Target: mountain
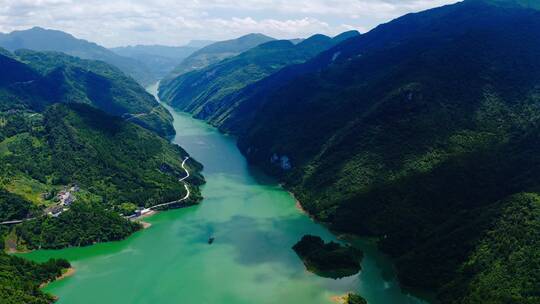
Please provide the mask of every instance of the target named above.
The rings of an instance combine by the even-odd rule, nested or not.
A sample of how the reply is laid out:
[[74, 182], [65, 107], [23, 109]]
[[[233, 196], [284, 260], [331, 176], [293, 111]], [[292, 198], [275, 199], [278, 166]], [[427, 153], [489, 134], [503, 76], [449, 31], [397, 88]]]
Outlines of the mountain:
[[186, 43], [185, 47], [191, 47], [199, 49], [207, 46], [216, 42], [217, 41], [207, 40], [192, 40], [187, 44]]
[[[0, 121], [0, 221], [27, 220], [14, 226], [0, 225], [0, 298], [13, 303], [53, 303], [53, 297], [41, 291], [39, 286], [60, 276], [69, 265], [68, 261], [56, 260], [38, 264], [5, 254], [4, 249], [12, 251], [17, 250], [72, 247], [123, 239], [143, 227], [121, 216], [131, 214], [135, 208], [142, 208], [177, 200], [185, 196], [187, 188], [177, 180], [185, 175], [183, 160], [188, 156], [184, 150], [152, 132], [121, 117], [109, 115], [95, 106], [111, 112], [130, 107], [137, 109], [147, 107], [149, 99], [140, 93], [140, 86], [118, 70], [102, 62], [84, 60], [59, 53], [41, 53], [30, 51], [19, 51], [14, 54], [0, 48]], [[185, 204], [197, 204], [201, 199], [199, 187], [204, 181], [200, 173], [202, 166], [191, 158], [184, 164], [191, 175], [185, 181], [191, 195]]]
[[216, 121], [240, 105], [234, 97], [245, 87], [272, 74], [286, 66], [304, 62], [321, 52], [348, 38], [360, 35], [355, 31], [351, 31], [332, 38], [322, 35], [315, 35], [296, 44], [288, 40], [276, 40], [262, 44], [236, 56], [211, 65], [205, 68], [183, 74], [160, 86], [160, 95], [161, 99], [179, 109], [195, 114], [195, 117]]
[[[18, 220], [32, 217], [36, 218], [13, 227], [0, 225], [0, 246], [3, 250], [4, 238], [8, 239], [9, 250], [20, 249], [58, 248], [90, 245], [96, 242], [112, 241], [122, 239], [140, 229], [140, 225], [125, 219], [119, 215], [123, 205], [128, 202], [135, 206], [148, 206], [177, 199], [185, 195], [185, 189], [177, 179], [184, 174], [181, 164], [186, 152], [151, 132], [136, 125], [108, 115], [85, 104], [54, 104], [41, 113], [13, 109], [0, 112], [0, 221]], [[50, 296], [36, 290], [37, 286], [59, 276], [61, 268], [53, 268], [56, 262], [50, 261], [47, 268], [28, 262], [22, 266], [18, 258], [6, 256], [2, 251], [0, 255], [0, 272], [4, 274], [0, 280], [0, 294], [3, 299], [13, 299], [14, 303], [51, 303]], [[198, 187], [203, 181], [198, 173], [202, 166], [190, 159], [187, 165], [194, 177], [188, 181], [191, 191], [191, 204], [201, 199]], [[59, 216], [44, 215], [54, 210], [66, 208], [59, 205], [58, 196], [68, 188], [75, 200]], [[33, 271], [40, 271], [38, 276], [30, 275]], [[47, 300], [36, 301], [33, 297]], [[11, 265], [19, 265], [16, 270]]]
[[498, 5], [504, 7], [518, 7], [535, 9], [540, 10], [540, 4], [538, 1], [534, 0], [472, 0], [475, 1], [483, 2], [485, 3], [494, 5]]
[[539, 303], [540, 269], [540, 106], [540, 60], [540, 12], [512, 2], [470, 0], [401, 17], [360, 36], [348, 39], [303, 64], [287, 67], [243, 89], [243, 104], [223, 121], [214, 122], [224, 131], [231, 132], [238, 137], [240, 147], [250, 161], [279, 178], [296, 196], [308, 212], [338, 232], [378, 238], [381, 248], [395, 259], [400, 281], [408, 287], [435, 290], [440, 303]]
[[[186, 46], [177, 47], [156, 45], [139, 45], [133, 46], [111, 48], [112, 51], [121, 56], [133, 59], [143, 63], [152, 73], [158, 80], [169, 74], [175, 66], [179, 65], [184, 59], [202, 47]], [[204, 44], [201, 41], [199, 45]]]
[[100, 61], [85, 60], [59, 53], [22, 50], [8, 56], [0, 54], [0, 65], [5, 72], [0, 78], [0, 92], [19, 101], [14, 103], [7, 99], [0, 99], [0, 110], [5, 110], [23, 106], [38, 111], [55, 102], [75, 103], [84, 103], [92, 105], [112, 115], [124, 117], [163, 136], [169, 136], [173, 134], [172, 117], [160, 104], [137, 83], [116, 68]]
[[38, 51], [50, 51], [61, 52], [84, 59], [97, 60], [103, 61], [115, 66], [136, 80], [143, 85], [147, 85], [155, 82], [156, 78], [152, 74], [144, 65], [137, 61], [130, 58], [122, 57], [107, 49], [94, 43], [79, 39], [67, 33], [60, 31], [36, 27], [26, 30], [16, 31], [6, 34], [0, 33], [0, 46], [12, 52], [21, 49], [28, 49]]
[[[84, 245], [97, 240], [105, 241], [123, 238], [139, 228], [112, 211], [127, 203], [136, 206], [145, 207], [175, 200], [185, 195], [186, 190], [177, 179], [185, 174], [181, 164], [187, 153], [156, 134], [131, 122], [142, 122], [107, 114], [96, 108], [119, 114], [128, 107], [137, 110], [149, 108], [148, 101], [158, 104], [154, 99], [140, 92], [140, 86], [114, 68], [104, 63], [80, 59], [59, 53], [42, 53], [31, 51], [19, 51], [12, 57], [0, 56], [0, 66], [4, 72], [0, 78], [0, 222], [33, 217], [40, 218], [18, 226], [17, 233], [26, 248], [54, 248], [77, 245]], [[70, 212], [57, 218], [39, 217], [45, 210], [57, 207], [56, 193], [74, 186], [79, 205], [74, 205]], [[193, 177], [187, 181], [193, 187], [191, 201], [196, 203], [201, 197], [196, 187], [204, 181], [198, 173], [202, 168], [196, 161], [188, 160], [187, 165]], [[83, 222], [92, 222], [90, 226], [78, 227], [68, 234], [64, 231], [65, 225], [77, 225]], [[43, 232], [40, 227], [48, 227]]]
[[[72, 191], [77, 200], [69, 210], [56, 218], [44, 217], [24, 223], [16, 229], [20, 243], [28, 248], [59, 248], [70, 246], [88, 245], [97, 240], [106, 241], [121, 239], [135, 231], [138, 227], [120, 217], [111, 210], [121, 210], [122, 204], [127, 203], [142, 207], [147, 207], [176, 200], [185, 196], [186, 191], [177, 178], [186, 174], [181, 165], [187, 153], [159, 136], [136, 125], [111, 116], [84, 104], [54, 104], [41, 113], [15, 112], [3, 113], [2, 118], [7, 124], [3, 130], [0, 145], [3, 168], [1, 177], [4, 182], [2, 189], [17, 196], [40, 209], [54, 207], [54, 195], [44, 195], [48, 193], [56, 193], [75, 184], [78, 189]], [[201, 197], [196, 187], [203, 182], [198, 172], [202, 167], [196, 162], [191, 160], [187, 162], [188, 170], [195, 175], [188, 182], [192, 188], [191, 200], [196, 203]], [[74, 229], [65, 231], [66, 224]]]
[[274, 40], [273, 38], [260, 34], [249, 34], [238, 38], [230, 40], [213, 43], [197, 51], [184, 60], [182, 63], [175, 67], [171, 74], [166, 79], [171, 79], [191, 71], [200, 69], [227, 58], [232, 57], [261, 44], [267, 42]]

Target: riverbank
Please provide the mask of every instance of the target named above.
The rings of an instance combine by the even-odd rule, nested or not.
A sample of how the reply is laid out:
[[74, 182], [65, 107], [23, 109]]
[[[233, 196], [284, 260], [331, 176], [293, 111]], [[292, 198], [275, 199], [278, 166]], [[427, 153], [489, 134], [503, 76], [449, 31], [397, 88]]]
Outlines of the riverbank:
[[74, 267], [71, 267], [64, 270], [62, 274], [62, 275], [58, 277], [51, 281], [45, 282], [40, 285], [39, 288], [44, 288], [52, 282], [62, 280], [66, 278], [74, 275], [76, 271]]
[[142, 225], [143, 229], [147, 229], [151, 227], [153, 225], [143, 220], [158, 214], [158, 211], [150, 210], [150, 211], [146, 213], [135, 218], [133, 218], [129, 219], [133, 222], [134, 222], [138, 223]]
[[346, 304], [348, 300], [348, 295], [349, 293], [342, 295], [333, 296], [329, 299], [334, 303], [341, 304]]

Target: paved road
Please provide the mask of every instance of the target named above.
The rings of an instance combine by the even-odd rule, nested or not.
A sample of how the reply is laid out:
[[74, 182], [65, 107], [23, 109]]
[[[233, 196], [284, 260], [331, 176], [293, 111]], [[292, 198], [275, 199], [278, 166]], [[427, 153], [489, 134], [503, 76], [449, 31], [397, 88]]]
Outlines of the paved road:
[[142, 116], [153, 114], [155, 111], [159, 106], [157, 106], [153, 108], [152, 107], [151, 111], [150, 111], [146, 113], [136, 113], [138, 114], [125, 113], [131, 115], [125, 120], [128, 121], [129, 121], [133, 119], [138, 118]]
[[188, 199], [190, 196], [190, 191], [188, 185], [185, 181], [190, 175], [189, 171], [186, 169], [185, 165], [187, 161], [190, 157], [188, 156], [183, 160], [182, 165], [181, 165], [185, 172], [186, 172], [186, 176], [178, 180], [183, 183], [186, 190], [186, 195], [182, 198], [178, 200], [171, 202], [161, 204], [150, 207], [149, 209], [154, 209], [164, 207], [175, 204], [177, 204]]
[[35, 216], [34, 218], [30, 218], [22, 220], [15, 220], [0, 222], [0, 225], [12, 225], [21, 223], [26, 221], [30, 221], [36, 219]]

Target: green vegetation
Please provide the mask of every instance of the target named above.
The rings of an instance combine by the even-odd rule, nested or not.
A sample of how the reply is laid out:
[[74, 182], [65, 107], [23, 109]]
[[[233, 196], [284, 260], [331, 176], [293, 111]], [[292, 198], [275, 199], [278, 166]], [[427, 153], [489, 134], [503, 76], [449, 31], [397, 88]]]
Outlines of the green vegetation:
[[137, 205], [132, 203], [122, 203], [117, 208], [119, 213], [128, 216], [134, 214], [137, 209]]
[[251, 162], [280, 178], [302, 203], [307, 211], [337, 231], [377, 237], [381, 248], [395, 258], [400, 281], [410, 287], [435, 290], [442, 303], [539, 303], [540, 246], [534, 231], [540, 222], [535, 201], [540, 188], [540, 92], [540, 62], [537, 55], [540, 49], [540, 24], [540, 12], [520, 6], [492, 5], [490, 1], [469, 0], [460, 3], [402, 17], [360, 36], [349, 39], [303, 64], [285, 68], [249, 86], [242, 94], [241, 105], [215, 124], [239, 137], [239, 145]]
[[82, 39], [78, 39], [67, 33], [61, 31], [45, 29], [39, 27], [35, 27], [27, 30], [15, 31], [8, 34], [4, 34], [0, 33], [0, 46], [7, 49], [12, 52], [17, 50], [24, 49], [39, 51], [45, 51], [60, 52], [84, 59], [103, 61], [118, 68], [128, 75], [132, 77], [144, 86], [154, 83], [159, 79], [152, 73], [149, 68], [139, 61], [118, 55], [112, 51], [96, 44]]
[[443, 296], [450, 299], [458, 298], [458, 302], [475, 304], [486, 303], [538, 303], [540, 275], [539, 269], [540, 265], [540, 195], [531, 193], [520, 193], [501, 202], [502, 209], [498, 213], [497, 220], [489, 224], [489, 228], [473, 252], [459, 270], [459, 276], [446, 286]]
[[349, 246], [343, 246], [334, 242], [325, 243], [320, 237], [309, 235], [305, 235], [293, 248], [297, 254], [301, 257], [308, 270], [324, 277], [336, 278], [335, 279], [353, 275], [359, 272], [361, 268], [361, 262], [363, 255], [361, 251]]
[[54, 249], [75, 246], [87, 246], [99, 242], [104, 242], [120, 240], [125, 238], [141, 228], [140, 224], [119, 217], [117, 213], [104, 210], [102, 205], [94, 203], [75, 202], [68, 211], [64, 212], [57, 217], [41, 217], [35, 220], [28, 221], [16, 227], [17, 234], [22, 241], [22, 245], [29, 249]]
[[359, 34], [355, 31], [342, 34], [334, 39], [323, 35], [315, 35], [297, 44], [285, 40], [273, 41], [262, 44], [234, 57], [222, 61], [201, 69], [184, 74], [160, 85], [160, 98], [178, 109], [192, 113], [195, 117], [205, 119], [213, 123], [218, 123], [222, 118], [239, 106], [238, 97], [244, 88], [287, 66], [304, 62], [346, 38]]
[[[9, 152], [2, 156], [4, 179], [4, 185], [9, 186], [11, 180], [19, 176], [38, 181], [50, 188], [55, 185], [65, 185], [76, 183], [82, 188], [98, 196], [99, 200], [111, 206], [132, 202], [142, 206], [149, 206], [177, 199], [185, 194], [185, 190], [177, 178], [185, 174], [181, 166], [182, 160], [187, 154], [177, 146], [172, 145], [165, 140], [144, 129], [108, 115], [100, 111], [81, 104], [64, 105], [56, 104], [47, 109], [39, 122], [27, 122], [33, 125], [21, 125], [19, 132], [8, 133], [9, 137], [0, 143]], [[202, 183], [202, 177], [197, 173], [202, 167], [194, 161], [188, 161], [188, 169], [195, 174], [188, 182], [198, 185]], [[34, 114], [14, 113], [3, 115], [9, 124], [13, 121], [21, 122]]]
[[[120, 217], [118, 213], [106, 210], [118, 210], [133, 209], [133, 205], [145, 207], [176, 200], [185, 196], [185, 189], [178, 179], [186, 174], [180, 165], [187, 154], [183, 150], [151, 132], [83, 104], [55, 104], [46, 109], [42, 115], [19, 111], [0, 113], [5, 126], [0, 130], [0, 163], [0, 204], [1, 218], [8, 220], [39, 216], [43, 207], [58, 204], [54, 201], [57, 191], [75, 183], [80, 189], [73, 193], [77, 200], [70, 210], [63, 213], [58, 217], [43, 217], [23, 223], [17, 230], [20, 244], [29, 248], [58, 248], [66, 246], [84, 246], [96, 242], [122, 239], [137, 230], [138, 226]], [[204, 182], [199, 172], [202, 166], [191, 159], [186, 164], [192, 176], [186, 181], [191, 184], [190, 203], [197, 203], [201, 198], [198, 186]], [[13, 180], [24, 182], [13, 187]], [[41, 198], [34, 201], [30, 199], [35, 197]]]
[[83, 103], [91, 105], [113, 115], [123, 117], [163, 136], [173, 135], [172, 116], [148, 93], [138, 84], [117, 69], [103, 62], [80, 59], [59, 53], [43, 53], [25, 50], [21, 50], [10, 56], [0, 55], [0, 66], [6, 73], [0, 77], [0, 111], [5, 111], [17, 109], [24, 109], [32, 111], [43, 111], [47, 106], [57, 102], [70, 103]]
[[[0, 185], [0, 221], [27, 220], [16, 227], [0, 225], [0, 302], [12, 304], [26, 303], [52, 303], [55, 298], [40, 291], [39, 286], [60, 276], [69, 263], [63, 260], [52, 260], [41, 265], [3, 254], [5, 243], [10, 251], [20, 249], [62, 248], [72, 246], [82, 246], [123, 239], [142, 227], [138, 224], [123, 218], [119, 213], [132, 214], [137, 207], [145, 207], [177, 200], [187, 194], [184, 185], [177, 180], [186, 174], [181, 165], [187, 153], [158, 135], [169, 136], [173, 134], [172, 117], [156, 100], [134, 81], [115, 68], [103, 62], [80, 59], [59, 53], [43, 53], [25, 50], [18, 51], [14, 54], [0, 48]], [[185, 182], [189, 183], [191, 194], [188, 204], [196, 204], [202, 199], [198, 188], [204, 181], [200, 173], [202, 166], [191, 158], [186, 164], [191, 176]], [[17, 40], [13, 43], [41, 43], [48, 35], [38, 33], [36, 41]], [[66, 201], [66, 192], [69, 192], [70, 201]], [[59, 46], [48, 40], [47, 45]], [[72, 51], [78, 53], [77, 45]], [[5, 42], [3, 35], [0, 44]]]
[[169, 76], [161, 82], [167, 82], [172, 79], [183, 74], [196, 70], [201, 69], [218, 62], [224, 59], [232, 57], [259, 45], [274, 40], [273, 38], [260, 34], [249, 34], [238, 38], [225, 41], [216, 42], [206, 46], [195, 52], [182, 61], [178, 66], [176, 66]]
[[62, 275], [63, 270], [71, 266], [66, 260], [50, 260], [46, 263], [38, 264], [21, 258], [10, 256], [2, 252], [0, 255], [0, 298], [2, 303], [9, 304], [46, 304], [54, 302], [54, 298], [50, 295], [44, 293], [38, 288], [42, 284], [51, 281]]
[[[97, 242], [122, 239], [140, 227], [122, 218], [116, 211], [131, 211], [135, 208], [124, 203], [129, 202], [140, 208], [176, 200], [185, 196], [186, 189], [177, 179], [185, 174], [181, 164], [187, 153], [156, 134], [134, 124], [106, 114], [102, 110], [114, 115], [142, 112], [125, 119], [166, 135], [171, 134], [167, 129], [172, 127], [170, 114], [137, 84], [116, 69], [102, 62], [84, 60], [57, 53], [45, 53], [23, 50], [13, 55], [4, 50], [0, 56], [0, 66], [10, 73], [0, 75], [0, 220], [4, 221], [37, 218], [17, 226], [18, 238], [12, 235], [9, 247], [34, 248], [55, 248], [87, 245]], [[196, 204], [201, 198], [198, 186], [204, 182], [198, 171], [203, 167], [191, 158], [187, 165], [192, 177], [186, 181], [191, 185], [190, 203]], [[72, 194], [76, 201], [73, 207], [61, 206], [58, 193], [75, 185], [76, 189]], [[71, 209], [55, 217], [42, 217], [44, 212], [56, 214], [64, 209]], [[8, 229], [2, 228], [1, 235], [9, 233]]]
[[28, 201], [18, 196], [8, 192], [3, 189], [0, 189], [0, 222], [8, 221], [13, 220], [23, 219], [35, 212], [36, 214], [38, 210], [34, 210], [34, 205]]
[[[98, 61], [85, 60], [59, 53], [47, 52], [38, 52], [26, 50], [20, 50], [15, 53], [16, 58], [22, 63], [26, 64], [25, 68], [16, 62], [11, 64], [16, 66], [11, 67], [6, 63], [8, 70], [34, 70], [25, 73], [30, 74], [19, 81], [11, 83], [7, 90], [18, 98], [25, 100], [28, 108], [40, 111], [48, 105], [58, 102], [69, 103], [83, 103], [91, 105], [113, 115], [125, 117], [138, 124], [163, 136], [169, 136], [173, 134], [172, 117], [157, 101], [138, 84], [111, 65]], [[14, 103], [5, 105], [5, 109], [12, 109]]]

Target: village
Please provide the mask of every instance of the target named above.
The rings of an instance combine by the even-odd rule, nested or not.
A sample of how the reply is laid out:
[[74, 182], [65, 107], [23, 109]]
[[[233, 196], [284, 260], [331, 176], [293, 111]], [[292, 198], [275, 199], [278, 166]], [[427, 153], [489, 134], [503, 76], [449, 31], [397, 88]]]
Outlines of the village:
[[45, 209], [44, 213], [54, 217], [57, 217], [64, 212], [68, 210], [72, 203], [76, 201], [76, 197], [74, 193], [78, 192], [80, 189], [78, 185], [74, 184], [75, 185], [63, 187], [65, 188], [57, 193], [56, 200], [58, 200], [58, 203]]

